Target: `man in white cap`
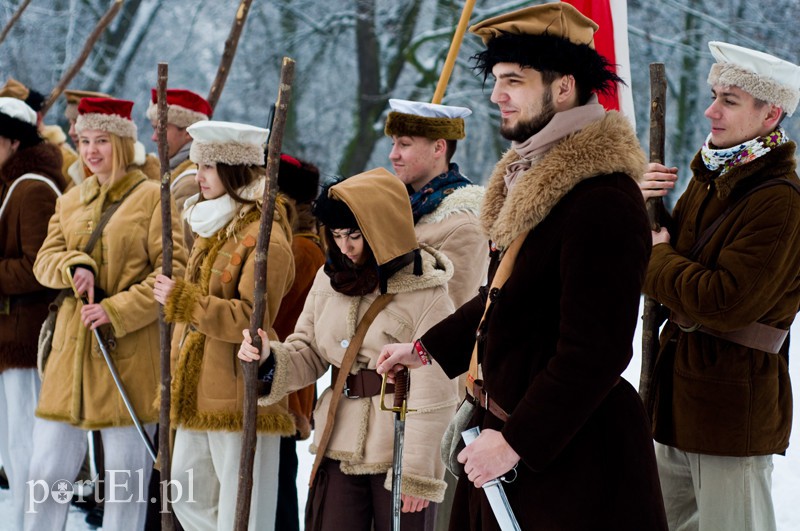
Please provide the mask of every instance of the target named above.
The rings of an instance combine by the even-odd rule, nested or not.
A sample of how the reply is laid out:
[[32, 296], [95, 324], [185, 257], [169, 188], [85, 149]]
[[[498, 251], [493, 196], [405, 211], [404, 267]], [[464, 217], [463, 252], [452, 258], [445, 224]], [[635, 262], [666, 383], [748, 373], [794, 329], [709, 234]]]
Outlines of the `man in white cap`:
[[667, 529], [648, 419], [635, 389], [620, 377], [631, 358], [642, 284], [651, 246], [645, 209], [637, 183], [646, 168], [645, 158], [629, 122], [617, 112], [605, 112], [594, 93], [612, 91], [620, 80], [594, 46], [596, 24], [565, 2], [527, 7], [483, 21], [471, 28], [487, 47], [476, 56], [478, 71], [494, 80], [491, 99], [499, 108], [501, 134], [513, 143], [489, 179], [479, 218], [492, 241], [490, 286], [410, 344], [386, 345], [378, 363], [378, 372], [394, 371], [398, 364], [424, 371], [432, 358], [451, 378], [469, 369], [467, 389], [473, 399], [463, 405], [464, 424], [452, 427], [457, 437], [462, 429], [478, 427], [481, 434], [463, 450], [455, 450], [447, 465], [461, 467], [450, 522], [450, 530], [496, 530], [507, 509], [491, 504], [482, 486], [505, 475], [504, 490], [521, 529], [556, 529], [563, 531], [605, 529], [637, 531]]
[[458, 165], [451, 161], [458, 141], [465, 137], [464, 119], [472, 113], [468, 108], [394, 99], [389, 99], [391, 110], [386, 120], [385, 133], [392, 138], [393, 146], [389, 157], [396, 175], [406, 186], [410, 196], [418, 240], [445, 253], [454, 264], [455, 274], [448, 284], [448, 290], [455, 306], [459, 306], [475, 295], [485, 276], [485, 261], [479, 258], [488, 254], [488, 241], [478, 218], [484, 188], [476, 185], [460, 173]]
[[[779, 125], [785, 116], [793, 114], [800, 98], [800, 67], [767, 54], [721, 42], [708, 43], [715, 60], [708, 78], [713, 101], [704, 113], [710, 122], [710, 134], [691, 164], [693, 176], [665, 228], [653, 234], [653, 250], [643, 291], [669, 309], [669, 321], [663, 329], [655, 376], [655, 403], [650, 405], [660, 475], [670, 529], [775, 530], [776, 526], [771, 496], [772, 454], [784, 452], [788, 446], [792, 415], [791, 387], [788, 370], [788, 332], [800, 304], [800, 181], [795, 173], [795, 145]], [[661, 196], [674, 186], [678, 169], [651, 163], [641, 186], [646, 197]]]

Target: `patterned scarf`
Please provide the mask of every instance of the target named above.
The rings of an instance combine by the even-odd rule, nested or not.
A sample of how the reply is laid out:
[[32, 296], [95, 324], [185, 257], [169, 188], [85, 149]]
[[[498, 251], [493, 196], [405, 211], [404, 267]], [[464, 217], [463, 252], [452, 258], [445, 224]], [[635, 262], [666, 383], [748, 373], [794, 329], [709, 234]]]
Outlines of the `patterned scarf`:
[[752, 161], [764, 155], [773, 149], [789, 141], [788, 137], [782, 127], [778, 127], [775, 131], [765, 136], [756, 138], [729, 148], [715, 149], [711, 147], [711, 135], [708, 136], [701, 150], [701, 155], [706, 168], [712, 171], [722, 168], [719, 175], [723, 175], [732, 169]]
[[470, 180], [460, 174], [458, 166], [454, 163], [450, 163], [448, 172], [442, 174], [436, 177], [418, 191], [412, 193], [410, 188], [410, 197], [414, 221], [415, 224], [425, 215], [434, 211], [448, 195], [460, 188], [472, 184]]

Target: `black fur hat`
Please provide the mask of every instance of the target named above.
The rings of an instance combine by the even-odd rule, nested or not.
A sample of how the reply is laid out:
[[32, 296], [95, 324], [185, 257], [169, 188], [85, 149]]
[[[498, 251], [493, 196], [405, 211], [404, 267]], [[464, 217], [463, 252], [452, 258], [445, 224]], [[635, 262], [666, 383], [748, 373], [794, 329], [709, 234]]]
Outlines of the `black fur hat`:
[[318, 168], [314, 165], [306, 161], [301, 160], [286, 154], [281, 154], [280, 161], [278, 179], [278, 184], [280, 191], [284, 193], [299, 203], [303, 203], [312, 202], [317, 196], [319, 185], [320, 176]]

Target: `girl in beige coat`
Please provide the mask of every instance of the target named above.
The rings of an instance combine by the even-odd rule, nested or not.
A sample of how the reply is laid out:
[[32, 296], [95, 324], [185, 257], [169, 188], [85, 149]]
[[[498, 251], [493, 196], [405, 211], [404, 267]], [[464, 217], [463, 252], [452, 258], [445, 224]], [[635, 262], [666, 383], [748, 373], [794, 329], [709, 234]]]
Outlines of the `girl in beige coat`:
[[[420, 248], [415, 236], [410, 204], [404, 185], [386, 170], [377, 169], [350, 178], [322, 192], [314, 212], [325, 226], [328, 254], [326, 265], [318, 272], [295, 330], [284, 343], [271, 342], [271, 355], [260, 367], [260, 373], [275, 372], [270, 393], [261, 400], [268, 404], [320, 378], [332, 366], [337, 370], [360, 319], [380, 293], [395, 294], [391, 302], [379, 313], [367, 332], [349, 376], [349, 390], [339, 403], [334, 428], [308, 502], [306, 528], [318, 530], [369, 529], [372, 524], [377, 531], [390, 529], [392, 505], [390, 491], [393, 454], [393, 414], [380, 411], [380, 380], [374, 371], [381, 348], [386, 344], [413, 338], [454, 311], [445, 286], [452, 275], [452, 264], [445, 256], [431, 248]], [[445, 487], [438, 443], [457, 404], [457, 386], [436, 366], [411, 382], [408, 407], [417, 411], [408, 414], [402, 463], [403, 529], [424, 529], [434, 512], [430, 502], [441, 502]], [[315, 452], [325, 429], [332, 389], [322, 393], [315, 411]], [[238, 357], [252, 361], [260, 358], [246, 335]]]
[[[197, 179], [201, 192], [187, 200], [184, 215], [196, 236], [184, 279], [174, 281], [162, 275], [156, 277], [155, 298], [165, 305], [166, 320], [176, 323], [172, 347], [173, 388], [171, 417], [176, 433], [172, 461], [173, 507], [183, 527], [194, 531], [233, 529], [237, 494], [242, 425], [243, 378], [236, 355], [241, 329], [249, 326], [254, 303], [256, 245], [265, 180], [262, 167], [268, 130], [242, 124], [201, 120], [186, 129], [194, 137], [189, 157], [198, 165]], [[257, 438], [249, 529], [272, 530], [275, 524], [280, 436], [295, 434], [295, 424], [285, 401], [258, 409]], [[281, 302], [294, 281], [294, 261], [291, 246], [291, 232], [282, 198], [279, 194], [268, 248], [266, 310], [262, 327], [270, 330]]]
[[[64, 529], [71, 488], [87, 449], [86, 430], [100, 430], [104, 442], [106, 474], [104, 529], [134, 530], [143, 529], [147, 504], [143, 498], [153, 465], [128, 413], [91, 331], [99, 327], [138, 417], [152, 437], [159, 412], [154, 403], [159, 383], [159, 339], [157, 307], [151, 291], [162, 261], [160, 189], [157, 183], [148, 180], [141, 171], [129, 168], [134, 156], [136, 127], [130, 118], [133, 101], [85, 98], [80, 103], [77, 124], [82, 160], [94, 174], [59, 199], [45, 240], [34, 264], [35, 277], [46, 287], [71, 290], [58, 311], [50, 356], [45, 365], [34, 433], [34, 444], [25, 521], [25, 530]], [[90, 254], [83, 251], [104, 210], [119, 200], [121, 204], [112, 216]], [[171, 221], [175, 237], [174, 270], [182, 272], [185, 260], [180, 220], [176, 214]], [[86, 296], [89, 304], [82, 304], [76, 296]], [[52, 490], [64, 496], [50, 495]]]

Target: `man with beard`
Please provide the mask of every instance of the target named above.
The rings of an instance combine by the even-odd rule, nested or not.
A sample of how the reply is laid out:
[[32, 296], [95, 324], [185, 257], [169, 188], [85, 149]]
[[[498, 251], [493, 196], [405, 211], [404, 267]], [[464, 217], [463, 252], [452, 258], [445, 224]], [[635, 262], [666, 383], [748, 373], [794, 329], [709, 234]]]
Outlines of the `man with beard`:
[[393, 374], [400, 364], [413, 368], [437, 362], [451, 378], [469, 369], [468, 388], [474, 410], [466, 427], [480, 426], [480, 436], [456, 456], [462, 466], [449, 529], [494, 530], [500, 528], [481, 487], [490, 480], [506, 475], [505, 493], [522, 529], [584, 530], [589, 529], [640, 530], [667, 529], [648, 419], [635, 388], [619, 377], [631, 359], [641, 289], [651, 247], [645, 207], [637, 183], [645, 169], [645, 157], [627, 120], [615, 112], [605, 112], [594, 93], [613, 91], [620, 80], [594, 48], [595, 23], [566, 3], [553, 3], [526, 8], [492, 18], [470, 28], [488, 47], [476, 56], [478, 70], [495, 81], [491, 99], [500, 108], [502, 133], [513, 145], [494, 168], [481, 209], [481, 221], [492, 242], [490, 287], [411, 344], [386, 345], [377, 370]]

